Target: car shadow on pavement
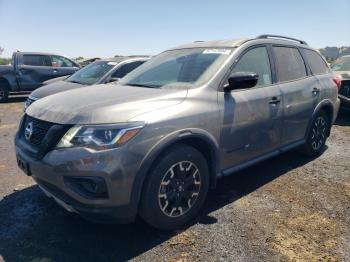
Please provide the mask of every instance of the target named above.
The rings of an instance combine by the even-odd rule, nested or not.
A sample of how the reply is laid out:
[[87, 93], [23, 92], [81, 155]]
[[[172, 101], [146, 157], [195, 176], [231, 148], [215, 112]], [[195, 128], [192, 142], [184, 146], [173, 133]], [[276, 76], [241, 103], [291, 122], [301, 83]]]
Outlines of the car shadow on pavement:
[[[180, 232], [164, 232], [153, 229], [138, 219], [135, 223], [124, 225], [101, 225], [85, 221], [75, 214], [71, 214], [58, 207], [54, 201], [46, 197], [36, 185], [13, 193], [0, 201], [0, 254], [5, 261], [112, 261], [123, 261], [131, 259], [167, 241]], [[260, 187], [270, 182], [291, 170], [303, 165], [312, 160], [312, 158], [306, 158], [294, 152], [289, 152], [245, 170], [219, 180], [216, 189], [210, 192], [204, 207], [194, 223], [212, 224], [217, 222], [217, 218], [210, 215], [211, 212], [219, 209], [254, 191]]]
[[[235, 201], [259, 188], [292, 170], [302, 166], [316, 158], [306, 156], [297, 152], [299, 150], [293, 150], [280, 155], [231, 175], [223, 178], [218, 181], [216, 189], [210, 192], [207, 201], [204, 212], [208, 214], [226, 205]], [[326, 145], [324, 151], [328, 148]]]

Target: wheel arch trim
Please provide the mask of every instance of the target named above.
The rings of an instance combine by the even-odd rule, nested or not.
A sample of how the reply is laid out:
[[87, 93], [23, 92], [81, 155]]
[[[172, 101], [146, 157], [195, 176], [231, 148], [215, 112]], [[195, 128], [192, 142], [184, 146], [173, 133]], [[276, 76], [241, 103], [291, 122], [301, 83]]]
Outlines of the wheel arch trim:
[[134, 209], [136, 214], [141, 196], [142, 191], [144, 183], [146, 179], [148, 173], [151, 169], [155, 161], [160, 155], [163, 151], [172, 146], [190, 139], [199, 139], [203, 141], [209, 145], [211, 150], [213, 160], [213, 166], [210, 171], [210, 183], [211, 187], [215, 187], [216, 181], [219, 165], [219, 146], [216, 140], [213, 135], [206, 131], [201, 129], [194, 128], [192, 129], [185, 129], [176, 131], [169, 134], [156, 143], [147, 154], [142, 161], [135, 177], [132, 189], [131, 196], [131, 204]]
[[[309, 134], [312, 124], [312, 123], [316, 116], [319, 111], [325, 109], [325, 108], [329, 108], [331, 110], [330, 112], [331, 116], [330, 121], [331, 126], [335, 118], [334, 113], [335, 109], [334, 108], [333, 102], [328, 99], [324, 99], [318, 103], [313, 112], [309, 122], [308, 125], [305, 136], [305, 139], [307, 139], [307, 135]], [[329, 130], [328, 137], [330, 134], [330, 127]], [[327, 113], [329, 113], [328, 111]]]

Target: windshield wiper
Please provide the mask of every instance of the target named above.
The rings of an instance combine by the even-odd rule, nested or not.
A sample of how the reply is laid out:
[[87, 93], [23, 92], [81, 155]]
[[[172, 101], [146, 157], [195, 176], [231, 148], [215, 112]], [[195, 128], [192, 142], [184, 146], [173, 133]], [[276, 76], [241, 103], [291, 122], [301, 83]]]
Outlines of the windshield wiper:
[[139, 87], [153, 88], [157, 88], [161, 86], [155, 86], [143, 84], [131, 83], [127, 83], [126, 85], [134, 86]]
[[83, 85], [83, 83], [73, 80], [65, 80], [68, 82], [75, 83]]

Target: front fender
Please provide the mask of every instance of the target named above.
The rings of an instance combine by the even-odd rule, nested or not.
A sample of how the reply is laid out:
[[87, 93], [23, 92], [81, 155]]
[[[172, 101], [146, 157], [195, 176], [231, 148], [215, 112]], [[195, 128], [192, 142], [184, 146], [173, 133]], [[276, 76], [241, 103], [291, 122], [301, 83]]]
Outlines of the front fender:
[[131, 205], [137, 210], [139, 201], [141, 196], [143, 185], [148, 173], [152, 167], [154, 162], [160, 155], [163, 152], [169, 147], [177, 143], [182, 143], [180, 142], [191, 138], [195, 138], [200, 139], [206, 142], [210, 147], [213, 155], [211, 156], [215, 159], [213, 167], [211, 171], [211, 181], [215, 186], [216, 178], [216, 174], [218, 173], [219, 163], [219, 145], [213, 135], [206, 131], [201, 129], [194, 128], [192, 129], [190, 128], [177, 131], [169, 134], [156, 143], [146, 155], [142, 161], [139, 169], [134, 181], [132, 190], [131, 199]]

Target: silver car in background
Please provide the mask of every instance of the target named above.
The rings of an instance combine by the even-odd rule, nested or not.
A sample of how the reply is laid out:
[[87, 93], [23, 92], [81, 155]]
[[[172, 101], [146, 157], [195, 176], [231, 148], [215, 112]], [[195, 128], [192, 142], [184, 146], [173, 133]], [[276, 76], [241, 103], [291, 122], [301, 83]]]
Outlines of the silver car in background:
[[341, 80], [341, 86], [339, 90], [339, 97], [341, 101], [341, 104], [343, 107], [350, 108], [350, 55], [349, 55], [338, 58], [331, 66], [331, 69], [336, 73], [338, 73], [341, 77], [340, 82]]
[[133, 221], [138, 213], [148, 224], [161, 229], [176, 229], [184, 226], [194, 218], [204, 203], [209, 188], [214, 188], [218, 178], [225, 176], [296, 147], [301, 147], [306, 154], [316, 156], [322, 153], [339, 108], [338, 88], [333, 74], [321, 56], [303, 41], [279, 36], [265, 35], [250, 39], [196, 42], [168, 50], [152, 58], [119, 81], [118, 86], [102, 85], [68, 91], [45, 97], [31, 105], [23, 118], [15, 139], [18, 166], [35, 180], [42, 190], [69, 211], [76, 212], [91, 220], [125, 222]]
[[89, 64], [70, 76], [66, 76], [49, 80], [44, 82], [44, 86], [37, 89], [32, 92], [26, 101], [24, 110], [35, 101], [42, 98], [53, 94], [87, 86], [108, 83], [117, 81], [148, 60], [148, 56], [131, 56], [126, 57], [120, 57], [105, 59], [101, 59]]

